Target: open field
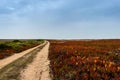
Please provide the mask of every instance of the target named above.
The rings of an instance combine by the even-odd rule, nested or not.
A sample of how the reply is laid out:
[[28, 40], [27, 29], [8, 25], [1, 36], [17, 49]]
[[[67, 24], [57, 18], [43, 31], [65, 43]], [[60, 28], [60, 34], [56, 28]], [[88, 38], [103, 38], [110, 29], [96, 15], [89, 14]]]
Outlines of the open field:
[[[0, 45], [2, 46], [0, 50], [1, 50], [1, 54], [2, 54], [6, 55], [3, 57], [4, 59], [0, 58], [2, 62], [0, 66], [9, 62], [9, 63], [0, 69], [0, 80], [120, 80], [120, 40], [118, 39], [114, 39], [108, 40], [110, 39], [106, 40], [50, 40], [46, 41], [36, 40], [15, 40], [1, 41]], [[9, 61], [13, 59], [14, 56], [15, 60], [11, 61]], [[20, 57], [16, 55], [20, 53]], [[30, 49], [28, 48], [33, 47], [35, 48]], [[7, 55], [5, 54], [10, 54], [10, 55], [5, 56]], [[11, 53], [10, 52], [6, 51], [11, 51]], [[4, 61], [5, 59], [7, 62]], [[27, 51], [22, 51], [25, 50]]]
[[50, 40], [51, 45], [50, 46], [50, 51], [49, 55], [51, 72], [52, 74], [53, 80], [120, 80], [120, 40], [92, 40], [80, 41], [68, 40], [70, 41], [64, 40]]

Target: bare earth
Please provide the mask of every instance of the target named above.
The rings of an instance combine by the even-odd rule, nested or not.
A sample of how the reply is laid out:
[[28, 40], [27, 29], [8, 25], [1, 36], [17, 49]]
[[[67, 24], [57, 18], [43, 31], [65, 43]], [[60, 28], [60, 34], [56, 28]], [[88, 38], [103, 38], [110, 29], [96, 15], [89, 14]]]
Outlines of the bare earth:
[[46, 42], [42, 44], [33, 48], [26, 50], [20, 53], [15, 54], [11, 56], [4, 59], [0, 60], [0, 69], [14, 61], [28, 53], [37, 48], [44, 45]]
[[50, 61], [48, 59], [48, 51], [50, 43], [48, 41], [48, 44], [39, 52], [38, 53], [34, 59], [32, 63], [29, 64], [26, 68], [26, 70], [25, 68], [22, 72], [21, 70], [21, 76], [20, 74], [21, 78], [20, 80], [51, 80], [49, 72], [49, 63]]

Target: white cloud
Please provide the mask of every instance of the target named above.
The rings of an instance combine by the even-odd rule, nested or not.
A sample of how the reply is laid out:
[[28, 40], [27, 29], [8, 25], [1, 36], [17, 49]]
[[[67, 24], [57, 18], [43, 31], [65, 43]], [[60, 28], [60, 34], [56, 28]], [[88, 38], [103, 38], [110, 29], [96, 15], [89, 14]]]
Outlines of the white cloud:
[[8, 10], [12, 10], [12, 11], [16, 9], [13, 7], [7, 7]]

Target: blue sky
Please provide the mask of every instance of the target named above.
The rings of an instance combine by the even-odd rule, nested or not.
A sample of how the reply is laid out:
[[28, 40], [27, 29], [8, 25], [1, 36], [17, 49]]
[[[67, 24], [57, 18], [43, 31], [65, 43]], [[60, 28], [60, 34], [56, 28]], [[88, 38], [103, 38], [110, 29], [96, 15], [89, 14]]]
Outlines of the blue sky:
[[17, 38], [18, 39], [27, 39], [32, 38], [37, 39], [35, 38], [55, 39], [94, 39], [119, 38], [120, 40], [120, 0], [0, 0], [0, 39], [13, 39]]

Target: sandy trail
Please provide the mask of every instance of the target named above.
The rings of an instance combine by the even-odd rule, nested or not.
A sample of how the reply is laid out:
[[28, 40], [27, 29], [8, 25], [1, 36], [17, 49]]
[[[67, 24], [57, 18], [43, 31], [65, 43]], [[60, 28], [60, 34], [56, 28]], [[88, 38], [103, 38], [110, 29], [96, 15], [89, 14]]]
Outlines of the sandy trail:
[[46, 42], [44, 42], [44, 43], [33, 48], [31, 48], [22, 52], [18, 53], [4, 59], [0, 60], [0, 69], [1, 69], [5, 66], [18, 59], [19, 58], [20, 58], [26, 54], [27, 54], [37, 48], [44, 45]]
[[48, 59], [48, 51], [50, 43], [48, 41], [48, 44], [39, 52], [38, 53], [34, 59], [32, 63], [29, 64], [26, 68], [26, 70], [25, 68], [22, 72], [21, 70], [21, 76], [20, 74], [21, 78], [20, 80], [51, 80], [49, 72], [49, 63], [50, 61]]

